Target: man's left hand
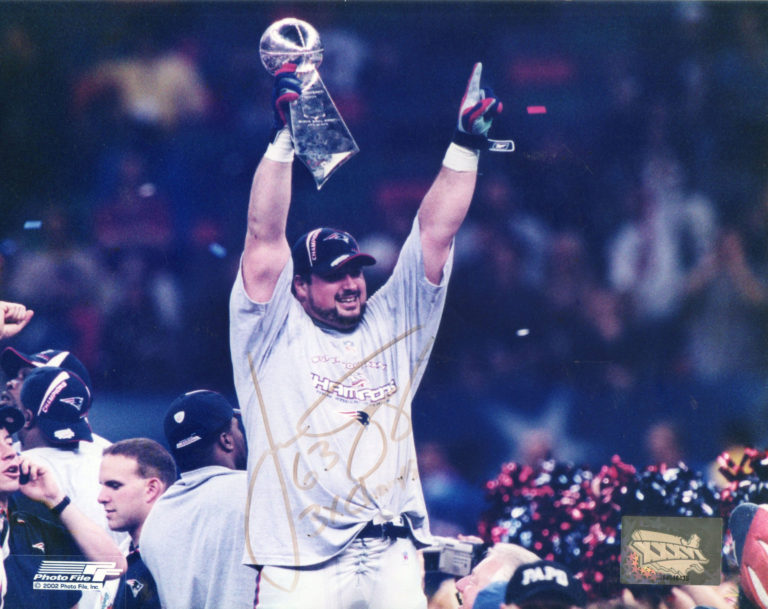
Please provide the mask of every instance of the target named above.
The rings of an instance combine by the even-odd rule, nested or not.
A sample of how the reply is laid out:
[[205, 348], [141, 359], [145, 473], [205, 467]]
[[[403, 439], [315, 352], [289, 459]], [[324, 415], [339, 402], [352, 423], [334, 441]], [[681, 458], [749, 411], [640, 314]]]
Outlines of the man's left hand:
[[481, 88], [480, 84], [482, 68], [482, 63], [476, 63], [471, 74], [460, 108], [457, 129], [457, 133], [484, 140], [486, 139], [493, 120], [503, 109], [503, 105], [494, 95], [490, 88]]

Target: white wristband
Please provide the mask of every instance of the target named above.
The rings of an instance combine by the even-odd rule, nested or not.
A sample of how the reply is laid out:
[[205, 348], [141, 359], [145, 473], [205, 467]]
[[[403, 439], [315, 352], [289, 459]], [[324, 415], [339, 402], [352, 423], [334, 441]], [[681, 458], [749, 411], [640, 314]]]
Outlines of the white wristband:
[[292, 162], [294, 157], [294, 150], [290, 134], [287, 127], [279, 131], [273, 142], [270, 142], [266, 151], [264, 157], [277, 162], [286, 163]]
[[477, 171], [479, 160], [479, 151], [466, 148], [458, 145], [452, 142], [449, 146], [447, 150], [442, 164], [446, 167], [453, 170], [462, 172]]

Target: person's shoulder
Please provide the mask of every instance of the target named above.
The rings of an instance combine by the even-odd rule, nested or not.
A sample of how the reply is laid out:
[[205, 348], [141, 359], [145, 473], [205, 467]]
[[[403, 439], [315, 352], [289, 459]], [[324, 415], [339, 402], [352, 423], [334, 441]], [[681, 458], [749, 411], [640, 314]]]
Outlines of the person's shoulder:
[[21, 456], [29, 459], [35, 463], [47, 466], [51, 469], [57, 470], [56, 463], [67, 457], [65, 455], [71, 451], [62, 451], [56, 448], [55, 447], [44, 447], [39, 447], [23, 450], [20, 452]]
[[214, 483], [224, 485], [230, 485], [237, 487], [245, 481], [247, 481], [247, 472], [244, 470], [235, 470], [224, 467], [216, 467], [214, 468], [209, 468], [205, 475], [209, 481], [214, 481]]
[[[196, 496], [201, 503], [210, 502], [216, 505], [220, 505], [220, 497], [224, 495], [231, 498], [245, 497], [247, 489], [247, 472], [243, 470], [234, 470], [219, 466], [207, 466], [182, 475], [182, 482], [189, 483], [185, 491], [191, 499]], [[231, 500], [227, 505], [233, 504]]]
[[104, 450], [112, 444], [112, 442], [94, 434], [92, 442], [81, 441], [77, 449], [73, 453], [78, 458], [91, 460], [100, 462], [103, 457]]
[[92, 450], [102, 451], [106, 448], [112, 445], [111, 441], [95, 433], [92, 434], [93, 442], [81, 442], [80, 447], [82, 448], [84, 447], [94, 449]]
[[42, 457], [47, 458], [54, 455], [56, 450], [59, 450], [52, 447], [42, 446], [40, 447], [31, 448], [27, 449], [22, 449], [21, 453], [23, 456], [34, 457]]
[[29, 554], [34, 554], [33, 550], [46, 554], [78, 555], [72, 538], [66, 527], [55, 519], [54, 515], [47, 510], [43, 505], [39, 503], [41, 510], [30, 509], [30, 505], [16, 498], [12, 498], [9, 503], [10, 523], [10, 539], [13, 551]]
[[27, 497], [18, 490], [10, 496], [8, 504], [12, 522], [18, 518], [23, 524], [32, 519], [44, 519], [55, 523], [55, 518], [48, 508], [42, 503], [31, 499]]

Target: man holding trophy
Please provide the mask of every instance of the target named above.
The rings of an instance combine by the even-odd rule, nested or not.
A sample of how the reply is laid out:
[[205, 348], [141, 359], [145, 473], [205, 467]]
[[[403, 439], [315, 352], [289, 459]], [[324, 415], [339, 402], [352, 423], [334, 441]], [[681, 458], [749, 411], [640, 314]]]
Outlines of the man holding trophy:
[[255, 607], [266, 609], [425, 609], [419, 549], [431, 544], [426, 510], [418, 474], [411, 423], [411, 400], [422, 377], [440, 323], [453, 256], [453, 240], [469, 208], [475, 187], [480, 149], [488, 149], [487, 133], [502, 104], [480, 86], [481, 64], [475, 64], [459, 112], [458, 125], [437, 177], [423, 199], [390, 279], [368, 300], [363, 267], [376, 263], [372, 256], [360, 252], [354, 238], [342, 230], [320, 227], [300, 237], [291, 248], [285, 233], [291, 196], [292, 161], [308, 147], [301, 133], [326, 127], [342, 131], [342, 150], [309, 151], [312, 168], [355, 151], [329, 97], [321, 113], [298, 115], [304, 94], [319, 80], [315, 69], [320, 40], [305, 21], [283, 20], [266, 31], [261, 51], [276, 68], [273, 101], [277, 130], [255, 172], [250, 195], [244, 251], [230, 298], [230, 341], [236, 388], [249, 444], [245, 563], [257, 566]]

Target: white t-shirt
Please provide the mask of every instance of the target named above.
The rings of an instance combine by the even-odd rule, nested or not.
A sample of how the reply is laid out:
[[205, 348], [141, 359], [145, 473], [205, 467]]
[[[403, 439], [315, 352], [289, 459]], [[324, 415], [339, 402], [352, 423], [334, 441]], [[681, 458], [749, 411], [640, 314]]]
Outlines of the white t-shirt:
[[244, 514], [247, 479], [245, 472], [218, 466], [208, 466], [180, 474], [181, 478], [168, 488], [155, 503], [143, 525], [139, 541], [140, 555], [156, 583], [161, 606], [166, 609], [253, 609], [257, 572], [250, 567], [239, 564], [244, 537]]
[[293, 566], [317, 564], [341, 552], [368, 521], [381, 522], [404, 514], [419, 541], [430, 543], [426, 510], [418, 474], [411, 420], [411, 401], [423, 375], [440, 322], [452, 259], [452, 251], [438, 287], [425, 278], [418, 223], [416, 219], [390, 279], [370, 298], [360, 324], [349, 334], [316, 325], [291, 293], [292, 261], [285, 265], [269, 303], [255, 303], [245, 294], [241, 269], [233, 287], [230, 303], [230, 338], [236, 391], [243, 414], [249, 449], [249, 487], [245, 563]]

